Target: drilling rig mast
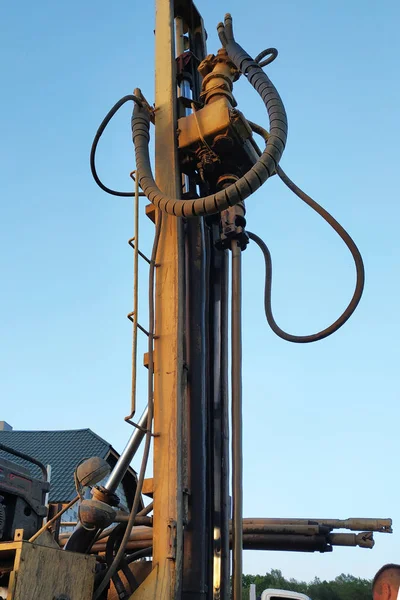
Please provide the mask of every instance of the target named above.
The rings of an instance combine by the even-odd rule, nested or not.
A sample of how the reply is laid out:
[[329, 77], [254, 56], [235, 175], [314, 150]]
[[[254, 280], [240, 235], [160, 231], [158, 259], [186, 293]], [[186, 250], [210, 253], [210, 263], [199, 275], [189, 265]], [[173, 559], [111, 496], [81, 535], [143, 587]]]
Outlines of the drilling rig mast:
[[[135, 420], [136, 335], [134, 339], [134, 370], [131, 414], [126, 419], [135, 429], [117, 464], [104, 485], [98, 485], [101, 463], [85, 465], [85, 475], [76, 474], [78, 491], [91, 480], [93, 499], [80, 499], [80, 522], [62, 550], [55, 550], [65, 577], [64, 589], [55, 593], [56, 583], [46, 570], [46, 583], [38, 587], [42, 600], [111, 600], [118, 597], [139, 600], [242, 600], [242, 549], [331, 552], [333, 545], [373, 547], [372, 531], [391, 532], [391, 520], [370, 519], [328, 520], [314, 519], [243, 519], [242, 503], [241, 264], [241, 254], [251, 240], [263, 251], [266, 266], [265, 307], [267, 321], [276, 334], [290, 342], [305, 343], [317, 341], [335, 332], [353, 314], [363, 291], [364, 273], [361, 256], [351, 237], [330, 215], [286, 176], [279, 164], [286, 142], [287, 122], [282, 100], [263, 69], [277, 57], [277, 50], [268, 48], [253, 59], [235, 40], [230, 14], [217, 26], [221, 47], [216, 54], [207, 54], [204, 22], [192, 0], [156, 0], [156, 28], [155, 106], [151, 106], [139, 89], [121, 99], [105, 117], [96, 135], [91, 154], [92, 174], [102, 189], [114, 195], [135, 197], [137, 224], [139, 195], [150, 199], [145, 212], [155, 225], [154, 244], [149, 262], [149, 324], [147, 329], [138, 322], [137, 306], [130, 316], [136, 334], [139, 327], [147, 336], [148, 406], [136, 424]], [[245, 200], [273, 175], [278, 176], [297, 196], [319, 213], [335, 230], [351, 251], [357, 271], [357, 283], [351, 302], [342, 315], [327, 329], [309, 336], [296, 336], [286, 333], [275, 323], [271, 307], [271, 258], [267, 246], [256, 234], [246, 231]], [[135, 193], [117, 192], [103, 185], [95, 170], [95, 151], [103, 131], [119, 108], [128, 101], [133, 101], [132, 132], [136, 156]], [[269, 118], [269, 131], [250, 121], [237, 109], [232, 85], [242, 75], [263, 99]], [[50, 525], [50, 521], [27, 541], [22, 532], [7, 547], [0, 545], [0, 572], [5, 554], [17, 557], [7, 570], [8, 600], [18, 600], [20, 557], [35, 545]], [[118, 512], [117, 488], [143, 438], [145, 447], [131, 514]], [[66, 581], [89, 560], [98, 557], [90, 585], [88, 565], [80, 593]], [[155, 178], [152, 174], [148, 149], [150, 124], [155, 124]], [[134, 568], [139, 560], [151, 557], [150, 571], [140, 575]], [[153, 447], [153, 477], [145, 478], [151, 443]], [[139, 260], [138, 233], [130, 241]], [[332, 533], [338, 527], [363, 533]], [[153, 498], [145, 508], [142, 503], [142, 493]], [[260, 135], [264, 148], [259, 148], [252, 134]]]

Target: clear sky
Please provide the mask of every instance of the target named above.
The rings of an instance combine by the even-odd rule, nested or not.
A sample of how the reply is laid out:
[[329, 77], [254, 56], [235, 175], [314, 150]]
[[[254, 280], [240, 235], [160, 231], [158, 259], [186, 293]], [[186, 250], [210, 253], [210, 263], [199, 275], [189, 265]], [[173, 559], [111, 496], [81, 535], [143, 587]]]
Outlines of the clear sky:
[[[279, 48], [279, 58], [267, 69], [287, 108], [290, 134], [281, 165], [294, 180], [333, 213], [359, 244], [366, 266], [366, 292], [354, 317], [333, 337], [312, 345], [291, 345], [275, 337], [265, 322], [263, 310], [263, 260], [257, 248], [251, 246], [244, 254], [244, 492], [246, 516], [304, 517], [393, 517], [395, 535], [376, 535], [375, 550], [337, 549], [331, 554], [245, 553], [245, 572], [254, 573], [280, 567], [285, 575], [303, 579], [334, 577], [344, 571], [368, 578], [385, 562], [400, 562], [399, 451], [399, 376], [398, 369], [399, 309], [399, 193], [397, 184], [400, 92], [398, 73], [400, 7], [396, 0], [355, 0], [205, 1], [198, 1], [209, 34], [208, 52], [219, 49], [215, 28], [228, 9], [233, 15], [237, 39], [253, 55], [270, 45]], [[118, 98], [139, 86], [152, 101], [154, 4], [134, 1], [74, 0], [60, 2], [20, 0], [3, 6], [0, 28], [0, 56], [2, 92], [0, 97], [1, 243], [0, 417], [19, 429], [91, 428], [121, 451], [132, 429], [122, 421], [129, 409], [131, 327], [125, 316], [132, 308], [132, 254], [126, 241], [132, 236], [132, 206], [130, 200], [107, 197], [91, 179], [88, 157], [92, 138], [105, 113]], [[274, 178], [248, 201], [248, 227], [268, 242], [274, 259], [273, 303], [277, 321], [292, 333], [310, 333], [331, 323], [345, 307], [353, 291], [354, 271], [351, 256], [329, 227]], [[130, 189], [129, 173], [134, 167], [130, 130], [130, 107], [126, 107], [114, 120], [99, 149], [99, 170], [106, 183], [120, 189]], [[252, 120], [269, 126], [262, 103], [247, 82], [239, 82], [235, 90], [240, 109]], [[141, 227], [142, 249], [149, 252], [152, 229], [143, 217]], [[142, 320], [146, 322], [146, 268], [141, 269]], [[140, 375], [138, 412], [145, 404], [145, 372]]]

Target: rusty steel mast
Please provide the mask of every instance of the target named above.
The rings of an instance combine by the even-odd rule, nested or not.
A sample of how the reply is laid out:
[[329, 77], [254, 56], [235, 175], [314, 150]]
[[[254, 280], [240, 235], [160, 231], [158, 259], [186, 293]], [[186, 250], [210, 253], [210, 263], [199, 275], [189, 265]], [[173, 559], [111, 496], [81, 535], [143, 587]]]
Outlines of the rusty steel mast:
[[[154, 543], [153, 560], [160, 568], [154, 580], [155, 590], [165, 590], [161, 597], [202, 599], [209, 598], [227, 598], [229, 594], [229, 481], [227, 349], [228, 310], [227, 251], [214, 249], [213, 238], [218, 232], [218, 222], [207, 228], [204, 218], [184, 221], [172, 215], [164, 215], [159, 246], [160, 265], [156, 274], [156, 308], [157, 338], [154, 344], [155, 373], [154, 402], [154, 432], [165, 432], [154, 440]], [[182, 178], [176, 141], [177, 119], [189, 115], [191, 102], [200, 102], [201, 78], [197, 68], [207, 55], [203, 20], [192, 2], [156, 0], [156, 119], [155, 160], [157, 185], [171, 197], [196, 197], [196, 183], [187, 175]]]
[[[260, 72], [263, 65], [277, 56], [274, 49], [267, 50], [253, 61], [234, 41], [230, 15], [217, 27], [223, 46], [216, 55], [207, 55], [205, 30], [201, 16], [192, 2], [183, 0], [156, 0], [156, 10], [155, 183], [140, 147], [143, 136], [143, 108], [136, 102], [133, 121], [133, 136], [136, 152], [137, 174], [144, 193], [156, 206], [155, 221], [159, 228], [155, 293], [154, 388], [154, 470], [151, 488], [154, 505], [152, 559], [155, 567], [147, 582], [150, 597], [226, 600], [231, 594], [230, 574], [232, 562], [232, 597], [239, 600], [242, 593], [242, 547], [269, 547], [257, 537], [265, 524], [250, 530], [244, 526], [242, 509], [241, 304], [241, 254], [251, 237], [257, 242], [257, 236], [246, 233], [244, 199], [266, 180], [278, 164], [286, 139], [286, 118], [283, 106], [275, 89]], [[247, 121], [237, 109], [231, 88], [242, 72], [264, 99], [270, 118], [270, 134]], [[362, 261], [357, 249], [355, 259], [359, 276], [358, 285], [344, 322], [358, 303], [363, 284]], [[260, 152], [252, 137], [252, 129], [270, 142], [270, 157]], [[231, 395], [228, 399], [228, 326], [231, 330]], [[291, 341], [313, 341], [333, 332], [328, 332]], [[229, 261], [231, 274], [230, 317], [228, 313]], [[229, 440], [229, 407], [233, 432]], [[288, 547], [296, 548], [296, 541], [288, 539]], [[142, 598], [140, 587], [133, 597]], [[270, 523], [269, 534], [275, 531]], [[253, 167], [254, 173], [245, 179]]]
[[[155, 55], [155, 104], [152, 108], [139, 89], [116, 104], [101, 125], [92, 151], [92, 172], [103, 189], [94, 166], [95, 149], [102, 131], [123, 102], [133, 99], [132, 133], [136, 159], [136, 202], [139, 191], [151, 201], [145, 211], [155, 224], [155, 238], [150, 265], [148, 349], [147, 357], [149, 398], [147, 408], [125, 451], [128, 458], [136, 451], [139, 438], [146, 437], [145, 458], [140, 471], [136, 501], [114, 561], [93, 596], [99, 599], [130, 542], [140, 490], [152, 497], [151, 545], [152, 571], [132, 595], [133, 599], [241, 600], [242, 594], [242, 548], [306, 551], [330, 551], [335, 544], [372, 547], [372, 531], [390, 531], [389, 520], [318, 521], [314, 520], [243, 519], [242, 500], [241, 264], [241, 254], [251, 239], [263, 251], [266, 267], [265, 310], [268, 323], [277, 335], [290, 342], [311, 343], [330, 335], [346, 322], [357, 306], [363, 290], [364, 273], [361, 255], [350, 236], [327, 212], [301, 190], [285, 174], [278, 165], [286, 143], [287, 126], [286, 113], [279, 95], [263, 69], [278, 56], [276, 49], [268, 48], [253, 59], [235, 40], [230, 14], [217, 26], [221, 47], [216, 54], [207, 54], [204, 22], [192, 0], [156, 0]], [[294, 336], [283, 331], [273, 319], [271, 304], [271, 258], [266, 244], [255, 234], [246, 231], [245, 200], [273, 174], [277, 174], [290, 189], [328, 221], [350, 249], [358, 274], [355, 292], [346, 310], [329, 328], [309, 336]], [[269, 131], [247, 119], [236, 107], [232, 84], [243, 75], [263, 99], [269, 118]], [[151, 122], [155, 125], [155, 177], [152, 172], [148, 148]], [[143, 478], [151, 437], [154, 445], [153, 478]], [[335, 527], [371, 530], [357, 535], [331, 533]], [[105, 489], [115, 492], [118, 464]], [[252, 134], [259, 135], [266, 148], [260, 150]], [[137, 314], [133, 314], [133, 323], [138, 327]], [[133, 392], [132, 415], [135, 407]]]
[[[134, 324], [132, 406], [127, 420], [134, 428], [130, 440], [104, 485], [97, 484], [105, 474], [100, 458], [80, 465], [75, 474], [80, 509], [78, 526], [66, 540], [62, 595], [53, 593], [59, 584], [49, 568], [39, 590], [43, 598], [69, 599], [73, 571], [81, 570], [74, 589], [82, 589], [81, 597], [71, 594], [71, 600], [112, 600], [117, 597], [139, 600], [242, 600], [242, 549], [328, 552], [336, 545], [373, 547], [372, 531], [391, 532], [391, 519], [309, 519], [243, 518], [242, 485], [242, 423], [241, 322], [242, 252], [251, 240], [261, 249], [265, 260], [265, 310], [267, 322], [277, 335], [290, 342], [310, 344], [332, 334], [347, 321], [359, 303], [365, 282], [362, 258], [352, 238], [335, 219], [291, 181], [279, 165], [286, 143], [287, 121], [282, 99], [263, 69], [278, 56], [272, 47], [253, 58], [236, 42], [230, 14], [217, 27], [221, 46], [215, 54], [207, 54], [204, 22], [192, 0], [156, 0], [156, 30], [155, 105], [151, 106], [139, 88], [123, 98], [108, 112], [95, 137], [91, 154], [91, 171], [98, 185], [109, 194], [135, 197], [135, 235], [130, 241], [135, 253], [135, 309], [129, 316]], [[306, 336], [294, 336], [282, 330], [274, 320], [271, 305], [272, 262], [268, 248], [259, 236], [246, 230], [245, 200], [274, 174], [331, 225], [351, 252], [358, 276], [352, 299], [343, 314], [325, 330]], [[135, 192], [118, 192], [103, 185], [96, 171], [95, 152], [102, 133], [120, 107], [131, 100], [134, 106], [131, 125], [136, 161]], [[233, 94], [234, 82], [242, 75], [262, 98], [268, 115], [269, 131], [249, 120], [239, 111]], [[148, 374], [148, 403], [143, 415], [135, 422], [137, 335], [139, 328], [149, 338], [145, 364]], [[118, 510], [118, 486], [143, 439], [144, 449], [134, 499], [129, 514]], [[149, 322], [147, 330], [138, 320], [137, 287], [139, 255], [149, 263]], [[150, 258], [139, 251], [138, 220], [139, 196], [147, 196], [146, 214], [154, 222], [154, 242]], [[0, 560], [14, 550], [18, 559], [41, 539], [60, 512], [26, 541], [20, 530], [12, 545], [0, 546]], [[153, 177], [149, 152], [150, 126], [155, 125], [155, 173]], [[11, 593], [24, 579], [7, 562]], [[88, 561], [84, 577], [82, 567], [89, 554], [102, 555], [93, 569]], [[153, 448], [153, 477], [145, 477], [151, 444]], [[92, 499], [83, 499], [80, 489], [91, 481]], [[361, 533], [334, 533], [342, 528]], [[253, 134], [260, 136], [262, 151]], [[144, 507], [143, 496], [152, 498]], [[151, 556], [152, 562], [137, 562]]]

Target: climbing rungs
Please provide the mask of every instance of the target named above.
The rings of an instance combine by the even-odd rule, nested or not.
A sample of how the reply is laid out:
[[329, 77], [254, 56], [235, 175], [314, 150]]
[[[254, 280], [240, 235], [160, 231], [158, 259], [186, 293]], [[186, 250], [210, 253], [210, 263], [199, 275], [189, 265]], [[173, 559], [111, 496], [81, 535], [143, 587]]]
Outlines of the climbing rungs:
[[[148, 338], [150, 334], [149, 333], [145, 328], [138, 323], [137, 322], [137, 326]], [[127, 317], [133, 324], [134, 321], [134, 317], [135, 313], [133, 312], [132, 312], [128, 314]]]
[[[148, 264], [151, 264], [151, 260], [143, 253], [139, 250], [138, 251], [139, 256], [145, 260]], [[135, 239], [134, 237], [129, 240], [128, 241], [129, 245], [134, 249], [135, 249], [135, 246], [134, 241], [135, 243]]]

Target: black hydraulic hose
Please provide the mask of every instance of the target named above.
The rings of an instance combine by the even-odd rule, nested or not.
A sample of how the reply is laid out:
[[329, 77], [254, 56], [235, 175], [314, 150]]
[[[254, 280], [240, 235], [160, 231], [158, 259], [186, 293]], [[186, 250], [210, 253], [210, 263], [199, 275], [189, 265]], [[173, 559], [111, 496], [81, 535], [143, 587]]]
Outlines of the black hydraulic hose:
[[124, 559], [122, 559], [120, 565], [122, 571], [131, 589], [130, 588], [130, 593], [129, 597], [139, 586], [139, 585], [133, 573], [130, 569], [129, 566]]
[[[352, 253], [357, 269], [357, 281], [355, 290], [352, 298], [348, 306], [338, 319], [328, 327], [314, 334], [302, 336], [290, 334], [281, 329], [277, 324], [273, 316], [271, 299], [272, 279], [272, 261], [270, 252], [264, 241], [254, 233], [247, 231], [249, 238], [257, 244], [263, 253], [265, 261], [265, 270], [266, 268], [265, 283], [264, 302], [266, 318], [269, 325], [276, 335], [287, 341], [297, 343], [308, 343], [321, 340], [329, 336], [334, 333], [348, 320], [355, 310], [361, 298], [364, 284], [364, 270], [361, 256], [358, 251], [354, 254]], [[344, 237], [335, 229], [342, 239]], [[349, 248], [351, 246], [344, 240]]]
[[97, 536], [101, 533], [101, 529], [96, 527], [92, 529], [88, 529], [84, 527], [79, 521], [70, 537], [67, 541], [64, 547], [65, 550], [72, 552], [88, 553], [97, 538]]
[[287, 341], [297, 343], [308, 343], [317, 341], [329, 336], [338, 330], [349, 318], [354, 311], [358, 303], [361, 296], [354, 294], [352, 300], [342, 315], [331, 325], [325, 329], [315, 334], [303, 336], [294, 335], [286, 332], [279, 327], [276, 322], [273, 315], [271, 301], [272, 277], [272, 261], [270, 252], [264, 241], [254, 233], [247, 231], [249, 238], [257, 244], [263, 253], [265, 262], [265, 282], [264, 301], [265, 313], [268, 324], [276, 335]]
[[128, 565], [137, 560], [142, 559], [140, 558], [150, 557], [152, 554], [153, 549], [151, 545], [149, 547], [141, 549], [131, 554], [126, 556], [125, 561]]
[[[304, 336], [293, 335], [286, 332], [278, 326], [273, 316], [271, 296], [272, 282], [272, 261], [270, 252], [265, 242], [254, 233], [248, 232], [249, 237], [257, 243], [264, 255], [266, 271], [264, 302], [267, 321], [274, 333], [286, 341], [297, 343], [309, 343], [324, 339], [335, 332], [348, 320], [355, 310], [362, 296], [365, 278], [364, 264], [359, 250], [352, 238], [340, 224], [335, 220], [333, 216], [295, 184], [278, 165], [276, 170], [277, 174], [287, 187], [316, 212], [331, 226], [347, 246], [353, 258], [356, 269], [356, 286], [351, 300], [347, 307], [337, 320], [328, 327], [317, 333]], [[248, 121], [253, 131], [263, 137], [266, 143], [269, 137], [268, 131], [253, 122]]]
[[106, 546], [106, 551], [105, 555], [107, 564], [109, 567], [112, 563], [115, 555], [115, 548], [120, 545], [120, 543], [126, 530], [126, 524], [122, 523], [117, 525], [110, 534]]
[[[132, 120], [132, 133], [135, 149], [136, 165], [139, 176], [140, 186], [147, 197], [156, 207], [170, 214], [181, 217], [189, 217], [202, 216], [220, 212], [242, 201], [258, 189], [275, 171], [284, 149], [287, 136], [287, 117], [281, 98], [272, 83], [259, 64], [250, 57], [234, 40], [232, 29], [232, 20], [230, 15], [226, 15], [225, 24], [219, 23], [218, 28], [219, 37], [230, 58], [245, 76], [261, 97], [267, 109], [270, 123], [270, 135], [264, 151], [254, 166], [243, 176], [230, 186], [212, 195], [192, 200], [181, 200], [168, 197], [156, 186], [152, 171], [149, 152], [149, 134], [151, 114], [146, 106], [135, 102]], [[135, 94], [140, 95], [140, 90], [135, 90]]]
[[132, 197], [136, 194], [133, 192], [122, 192], [114, 190], [104, 185], [98, 176], [95, 164], [95, 157], [98, 144], [101, 136], [111, 120], [121, 107], [127, 102], [132, 101], [136, 104], [143, 106], [143, 102], [137, 97], [131, 94], [123, 97], [113, 106], [104, 118], [98, 129], [92, 144], [90, 155], [90, 166], [92, 175], [99, 187], [109, 194], [121, 197]]
[[118, 573], [115, 573], [112, 578], [114, 585], [118, 595], [118, 598], [126, 598], [128, 597], [128, 593], [123, 583], [121, 578]]
[[[105, 555], [108, 568], [110, 567], [113, 561], [115, 554], [115, 549], [119, 542], [120, 543], [126, 528], [126, 524], [120, 524], [112, 531], [107, 542], [106, 547], [106, 553]], [[113, 576], [112, 580], [116, 589], [119, 598], [125, 598], [128, 594], [122, 581], [117, 571]]]

